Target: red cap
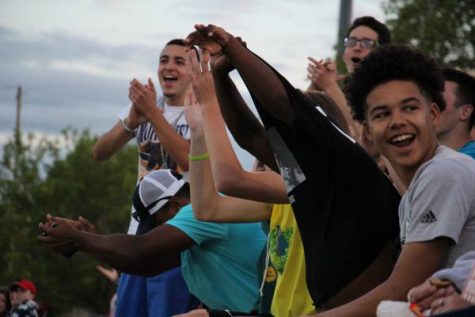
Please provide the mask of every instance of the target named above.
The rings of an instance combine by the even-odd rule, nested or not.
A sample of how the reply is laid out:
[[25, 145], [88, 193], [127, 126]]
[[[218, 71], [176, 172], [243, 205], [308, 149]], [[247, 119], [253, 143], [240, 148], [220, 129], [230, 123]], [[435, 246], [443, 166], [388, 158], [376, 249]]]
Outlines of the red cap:
[[14, 285], [17, 285], [21, 287], [21, 288], [25, 290], [29, 290], [32, 294], [36, 294], [37, 289], [36, 288], [35, 284], [31, 281], [27, 280], [21, 280], [19, 281], [14, 283]]

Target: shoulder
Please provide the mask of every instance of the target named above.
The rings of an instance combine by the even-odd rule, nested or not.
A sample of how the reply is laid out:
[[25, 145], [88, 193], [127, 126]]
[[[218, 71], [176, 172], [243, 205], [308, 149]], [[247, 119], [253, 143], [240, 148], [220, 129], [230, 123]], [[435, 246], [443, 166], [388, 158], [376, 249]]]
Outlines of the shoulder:
[[475, 161], [466, 155], [457, 152], [444, 146], [440, 146], [433, 159], [426, 163], [416, 174], [416, 176], [432, 179], [436, 178], [440, 180], [444, 176], [444, 180], [456, 178], [458, 179], [469, 178], [473, 179], [475, 175]]

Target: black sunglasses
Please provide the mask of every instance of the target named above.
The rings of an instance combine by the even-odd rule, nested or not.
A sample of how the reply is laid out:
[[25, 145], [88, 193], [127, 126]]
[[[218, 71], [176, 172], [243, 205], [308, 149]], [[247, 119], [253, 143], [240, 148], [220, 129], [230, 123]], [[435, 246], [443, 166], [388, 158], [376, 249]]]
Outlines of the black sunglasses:
[[377, 41], [370, 39], [366, 38], [360, 39], [358, 39], [354, 37], [346, 37], [344, 40], [344, 46], [347, 47], [352, 47], [356, 46], [359, 41], [361, 46], [361, 47], [366, 49], [370, 49], [376, 47], [377, 43]]

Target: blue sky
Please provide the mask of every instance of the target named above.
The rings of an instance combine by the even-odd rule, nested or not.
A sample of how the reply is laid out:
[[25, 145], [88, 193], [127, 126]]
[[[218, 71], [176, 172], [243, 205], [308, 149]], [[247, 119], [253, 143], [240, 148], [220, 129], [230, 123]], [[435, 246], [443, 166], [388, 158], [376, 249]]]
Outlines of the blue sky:
[[[22, 117], [22, 128], [26, 131], [51, 136], [57, 135], [61, 129], [69, 125], [77, 129], [90, 128], [93, 133], [100, 134], [108, 130], [116, 121], [115, 114], [128, 104], [127, 92], [129, 80], [135, 77], [143, 81], [150, 76], [156, 83], [156, 70], [159, 50], [171, 38], [184, 37], [193, 30], [194, 23], [212, 23], [223, 27], [229, 32], [243, 37], [251, 49], [265, 59], [299, 88], [305, 88], [308, 84], [305, 79], [306, 75], [307, 56], [322, 58], [333, 57], [338, 25], [339, 1], [319, 0], [276, 0], [272, 1], [256, 0], [225, 1], [213, 0], [196, 1], [190, 0], [160, 1], [140, 0], [80, 0], [76, 1], [56, 0], [0, 0], [0, 147], [11, 134], [15, 120], [15, 92], [17, 85], [22, 85], [24, 90]], [[353, 0], [353, 16], [372, 15], [379, 19], [385, 20], [380, 1], [364, 0]], [[240, 152], [247, 167], [250, 159]]]

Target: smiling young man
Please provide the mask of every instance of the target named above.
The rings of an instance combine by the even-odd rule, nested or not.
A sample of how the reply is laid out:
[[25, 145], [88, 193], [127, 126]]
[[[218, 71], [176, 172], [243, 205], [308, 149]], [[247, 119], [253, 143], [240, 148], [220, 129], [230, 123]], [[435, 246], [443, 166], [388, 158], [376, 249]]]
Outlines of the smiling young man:
[[[157, 95], [151, 78], [145, 86], [136, 79], [131, 81], [129, 91], [129, 99], [133, 103], [118, 114], [119, 121], [107, 132], [99, 138], [93, 149], [93, 155], [96, 160], [100, 161], [108, 159], [135, 137], [137, 142], [139, 155], [138, 160], [138, 181], [150, 172], [159, 169], [170, 169], [180, 172], [186, 177], [188, 166], [189, 140], [189, 129], [183, 114], [185, 92], [189, 83], [189, 77], [187, 73], [184, 41], [180, 39], [175, 39], [168, 42], [160, 53], [157, 75], [163, 95], [157, 99]], [[182, 312], [191, 309], [195, 304], [188, 305], [187, 302], [194, 302], [189, 294], [179, 268], [177, 268], [152, 277], [145, 277], [126, 274], [122, 274], [119, 283], [116, 316], [165, 316]], [[144, 233], [138, 231], [138, 222], [131, 216], [128, 234]], [[171, 285], [177, 290], [181, 285], [182, 296], [177, 296], [178, 292], [171, 296], [166, 287]], [[136, 211], [132, 209], [132, 214]]]
[[370, 292], [352, 302], [321, 314], [318, 316], [375, 316], [377, 304], [382, 300], [405, 300], [408, 290], [421, 283], [439, 269], [452, 266], [457, 257], [475, 247], [475, 162], [470, 158], [438, 144], [435, 127], [445, 106], [442, 94], [444, 83], [441, 74], [434, 61], [421, 53], [404, 46], [388, 46], [376, 49], [364, 60], [351, 78], [347, 88], [347, 96], [356, 119], [363, 122], [370, 138], [379, 150], [391, 163], [397, 174], [408, 188], [400, 203], [399, 212], [401, 232], [402, 251], [392, 273], [388, 279]]

